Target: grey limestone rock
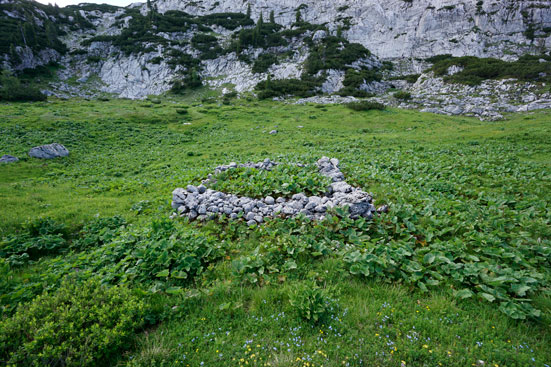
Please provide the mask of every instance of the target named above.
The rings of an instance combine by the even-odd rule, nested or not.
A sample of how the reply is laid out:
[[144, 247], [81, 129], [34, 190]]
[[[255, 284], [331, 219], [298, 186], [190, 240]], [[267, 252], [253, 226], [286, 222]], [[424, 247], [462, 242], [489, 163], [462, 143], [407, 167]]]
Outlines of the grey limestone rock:
[[19, 159], [17, 157], [9, 155], [3, 155], [0, 159], [0, 163], [13, 163], [19, 161]]
[[62, 145], [57, 143], [49, 144], [32, 148], [29, 152], [29, 156], [34, 158], [45, 159], [51, 159], [61, 157], [65, 157], [69, 155], [69, 151]]

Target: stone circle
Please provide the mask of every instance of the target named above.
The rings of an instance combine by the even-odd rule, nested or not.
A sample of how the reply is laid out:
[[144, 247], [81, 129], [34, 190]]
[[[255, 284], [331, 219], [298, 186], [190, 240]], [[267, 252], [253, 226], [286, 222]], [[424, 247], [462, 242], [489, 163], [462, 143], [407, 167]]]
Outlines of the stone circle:
[[[234, 220], [242, 218], [250, 225], [262, 224], [267, 218], [282, 217], [292, 217], [300, 215], [316, 220], [324, 219], [326, 212], [332, 208], [341, 207], [348, 207], [351, 219], [366, 218], [371, 220], [377, 212], [373, 204], [372, 195], [346, 183], [344, 175], [339, 168], [339, 160], [335, 158], [322, 157], [317, 163], [317, 167], [320, 174], [329, 177], [332, 181], [324, 196], [307, 196], [301, 193], [293, 195], [291, 199], [268, 196], [262, 199], [255, 199], [209, 189], [204, 185], [216, 178], [211, 174], [200, 186], [189, 185], [185, 188], [176, 188], [172, 194], [172, 208], [177, 211], [173, 216], [187, 217], [191, 220], [199, 220], [203, 221], [215, 219], [219, 215], [224, 215]], [[279, 163], [267, 159], [262, 162], [239, 164], [233, 162], [228, 165], [218, 166], [214, 171], [215, 175], [224, 171], [241, 167], [269, 170]]]

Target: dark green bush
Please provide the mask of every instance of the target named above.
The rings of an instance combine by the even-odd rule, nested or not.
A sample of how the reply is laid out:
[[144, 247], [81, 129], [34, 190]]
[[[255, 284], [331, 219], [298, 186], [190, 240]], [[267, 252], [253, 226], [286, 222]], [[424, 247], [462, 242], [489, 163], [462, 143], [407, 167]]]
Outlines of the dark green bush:
[[248, 17], [244, 14], [240, 13], [215, 13], [209, 14], [199, 17], [199, 22], [210, 25], [218, 25], [230, 30], [234, 30], [241, 26], [242, 27], [254, 25], [254, 21]]
[[269, 53], [265, 53], [260, 55], [254, 63], [252, 69], [253, 73], [263, 73], [267, 72], [272, 65], [277, 64], [278, 60], [276, 55]]
[[364, 98], [369, 97], [374, 95], [370, 93], [362, 90], [361, 91], [360, 87], [365, 84], [375, 81], [381, 81], [381, 74], [375, 69], [365, 69], [359, 70], [351, 69], [347, 69], [345, 75], [343, 83], [345, 87], [339, 91], [339, 95], [344, 96], [352, 96], [360, 98]]
[[410, 100], [412, 97], [411, 93], [404, 91], [398, 91], [393, 94], [393, 97], [399, 100], [406, 101]]
[[0, 101], [13, 101], [17, 102], [34, 101], [43, 101], [48, 98], [37, 88], [30, 84], [24, 84], [16, 77], [7, 71], [3, 71], [0, 77]]
[[193, 36], [191, 40], [191, 45], [195, 48], [202, 53], [201, 58], [204, 59], [213, 59], [221, 55], [224, 51], [218, 43], [218, 39], [214, 36], [208, 34], [198, 33]]
[[[492, 79], [514, 78], [523, 81], [534, 81], [551, 82], [551, 57], [544, 55], [539, 56], [529, 55], [525, 55], [513, 62], [507, 62], [502, 60], [490, 58], [479, 58], [471, 56], [459, 57], [453, 57], [450, 55], [440, 55], [426, 60], [434, 63], [431, 69], [437, 76], [443, 76], [446, 82], [458, 83], [470, 85], [477, 85], [485, 80]], [[453, 75], [447, 75], [447, 70], [452, 66], [458, 66], [463, 68], [463, 70]], [[539, 62], [540, 58], [549, 62]]]
[[151, 64], [159, 64], [163, 61], [163, 57], [159, 56], [152, 58], [150, 61]]
[[90, 63], [97, 63], [101, 61], [101, 57], [99, 56], [91, 56], [87, 57], [87, 62]]
[[269, 78], [265, 81], [261, 82], [256, 86], [256, 90], [259, 91], [258, 95], [259, 99], [264, 99], [277, 97], [290, 96], [307, 97], [315, 95], [322, 83], [322, 80], [315, 78], [304, 77], [301, 79], [292, 79], [272, 80]]
[[355, 111], [360, 111], [379, 110], [383, 110], [386, 108], [385, 105], [377, 102], [365, 101], [362, 101], [358, 102], [354, 102], [346, 104], [346, 107]]
[[55, 293], [38, 296], [30, 304], [21, 306], [14, 315], [0, 323], [0, 361], [3, 365], [16, 366], [89, 366], [108, 365], [128, 347], [135, 331], [143, 325], [146, 311], [144, 303], [127, 288], [123, 286], [109, 288], [101, 285], [98, 280], [91, 280], [81, 283], [66, 279]]
[[368, 57], [370, 55], [370, 51], [360, 44], [352, 43], [345, 39], [331, 36], [326, 38], [318, 44], [312, 44], [310, 49], [311, 51], [309, 56], [305, 63], [307, 74], [314, 75], [321, 70], [335, 69], [338, 70], [346, 70], [350, 64], [362, 58]]

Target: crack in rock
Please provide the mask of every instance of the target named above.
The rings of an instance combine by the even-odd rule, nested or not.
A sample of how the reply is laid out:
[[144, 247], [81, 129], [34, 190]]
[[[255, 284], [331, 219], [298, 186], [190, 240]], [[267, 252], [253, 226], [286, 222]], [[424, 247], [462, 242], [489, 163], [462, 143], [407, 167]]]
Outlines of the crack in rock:
[[[172, 208], [178, 211], [171, 217], [187, 217], [191, 220], [211, 220], [220, 215], [226, 215], [231, 219], [236, 220], [242, 217], [250, 226], [262, 223], [268, 218], [281, 217], [293, 217], [301, 214], [310, 219], [321, 220], [325, 218], [325, 214], [329, 209], [337, 207], [348, 207], [351, 219], [365, 218], [372, 219], [377, 212], [373, 204], [373, 198], [369, 193], [348, 184], [339, 168], [339, 160], [335, 158], [322, 157], [317, 163], [318, 170], [321, 175], [331, 178], [332, 182], [324, 196], [307, 196], [302, 193], [293, 195], [291, 199], [268, 196], [262, 199], [256, 199], [229, 194], [209, 189], [204, 185], [215, 178], [211, 175], [199, 186], [189, 185], [185, 188], [178, 188], [173, 191]], [[215, 174], [234, 168], [244, 167], [268, 170], [279, 164], [266, 159], [262, 162], [239, 164], [233, 162], [228, 165], [220, 166], [213, 170]]]

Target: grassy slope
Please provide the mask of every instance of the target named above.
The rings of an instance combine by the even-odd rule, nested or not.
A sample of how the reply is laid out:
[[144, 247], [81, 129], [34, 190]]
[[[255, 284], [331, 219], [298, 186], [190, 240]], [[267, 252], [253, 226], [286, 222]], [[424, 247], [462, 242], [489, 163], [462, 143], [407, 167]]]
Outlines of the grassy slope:
[[[490, 122], [397, 110], [357, 113], [340, 106], [299, 106], [262, 102], [238, 102], [230, 106], [207, 105], [190, 107], [189, 118], [175, 112], [188, 101], [165, 101], [160, 105], [128, 101], [95, 102], [85, 101], [62, 101], [45, 103], [0, 105], [0, 153], [24, 157], [30, 147], [51, 142], [63, 143], [71, 152], [69, 159], [44, 162], [30, 159], [0, 168], [0, 236], [16, 231], [25, 220], [47, 215], [75, 227], [97, 215], [106, 216], [121, 214], [138, 225], [170, 214], [170, 192], [176, 187], [199, 181], [216, 165], [236, 161], [275, 159], [312, 162], [324, 155], [341, 158], [342, 168], [351, 181], [374, 193], [377, 202], [424, 208], [412, 221], [423, 230], [436, 225], [428, 210], [451, 227], [457, 223], [472, 224], [487, 232], [488, 228], [550, 240], [549, 215], [551, 164], [551, 130], [546, 113], [510, 116], [506, 122]], [[201, 291], [192, 297], [163, 297], [165, 307], [175, 306], [172, 317], [142, 338], [135, 351], [127, 356], [138, 365], [177, 365], [248, 365], [313, 366], [362, 365], [465, 366], [485, 361], [485, 365], [540, 366], [551, 361], [550, 344], [551, 299], [538, 295], [535, 302], [544, 313], [540, 321], [515, 322], [496, 310], [494, 305], [472, 300], [457, 302], [443, 286], [427, 295], [405, 286], [363, 281], [346, 274], [340, 261], [326, 258], [283, 284], [273, 284], [260, 288], [241, 285], [231, 273], [230, 260], [221, 262], [193, 286]], [[287, 299], [288, 289], [307, 278], [317, 278], [321, 283], [334, 284], [340, 289], [338, 318], [330, 324], [314, 328], [296, 318]], [[254, 250], [255, 237], [234, 246], [235, 257]], [[40, 271], [40, 263], [22, 272]], [[273, 136], [266, 133], [277, 126], [278, 134]], [[135, 210], [138, 206], [146, 209], [140, 214]]]

